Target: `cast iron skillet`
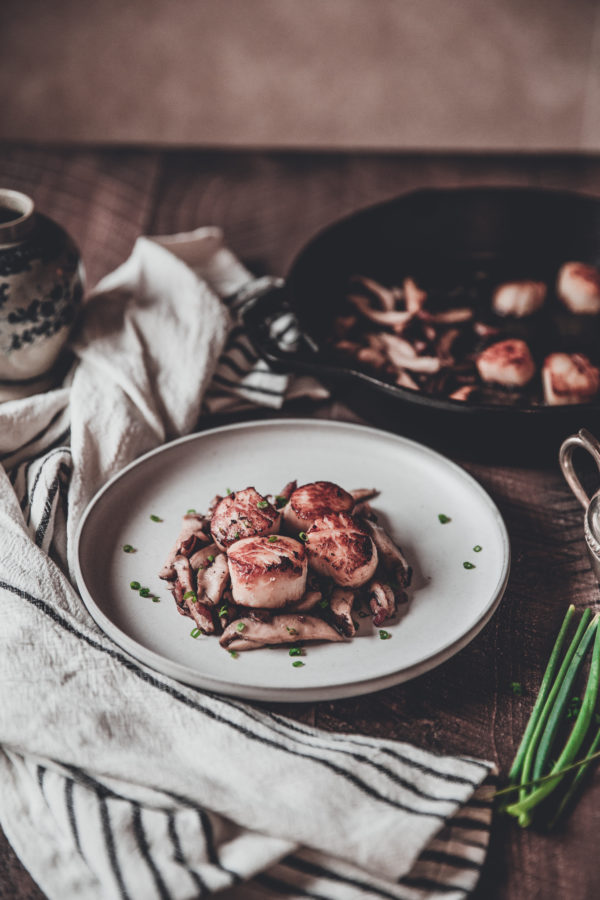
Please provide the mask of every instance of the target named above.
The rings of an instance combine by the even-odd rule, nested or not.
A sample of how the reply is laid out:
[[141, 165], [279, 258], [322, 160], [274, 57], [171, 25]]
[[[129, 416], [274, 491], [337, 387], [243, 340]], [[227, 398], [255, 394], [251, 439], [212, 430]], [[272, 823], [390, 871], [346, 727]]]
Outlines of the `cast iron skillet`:
[[[290, 269], [284, 288], [262, 296], [244, 312], [246, 326], [259, 351], [274, 368], [311, 374], [335, 388], [345, 401], [374, 424], [421, 439], [452, 452], [517, 460], [530, 454], [555, 453], [562, 439], [583, 426], [600, 433], [600, 402], [558, 407], [467, 404], [404, 389], [332, 360], [327, 341], [352, 274], [368, 275], [386, 284], [399, 284], [403, 276], [428, 271], [442, 282], [479, 267], [499, 282], [517, 277], [539, 278], [553, 285], [559, 266], [570, 259], [598, 264], [600, 260], [600, 199], [562, 192], [516, 188], [423, 189], [365, 209], [339, 221], [321, 231], [301, 250]], [[291, 352], [286, 352], [270, 337], [269, 324], [289, 304], [307, 338]], [[576, 322], [577, 335], [567, 335], [560, 349], [585, 352], [600, 363], [600, 316]]]

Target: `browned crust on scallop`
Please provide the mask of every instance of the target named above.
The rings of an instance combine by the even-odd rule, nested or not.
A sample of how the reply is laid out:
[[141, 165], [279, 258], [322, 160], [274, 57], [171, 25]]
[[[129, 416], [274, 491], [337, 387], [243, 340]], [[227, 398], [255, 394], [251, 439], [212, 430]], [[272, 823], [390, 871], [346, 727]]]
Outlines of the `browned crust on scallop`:
[[355, 501], [351, 494], [336, 484], [328, 481], [318, 481], [298, 487], [291, 495], [289, 501], [290, 506], [299, 518], [315, 520], [315, 519], [328, 513], [351, 512]]
[[267, 535], [278, 530], [280, 519], [280, 513], [269, 503], [267, 499], [258, 493], [254, 487], [249, 487], [241, 491], [233, 492], [219, 501], [214, 509], [211, 520], [211, 533], [216, 543], [223, 549], [228, 547], [236, 541], [245, 537]]

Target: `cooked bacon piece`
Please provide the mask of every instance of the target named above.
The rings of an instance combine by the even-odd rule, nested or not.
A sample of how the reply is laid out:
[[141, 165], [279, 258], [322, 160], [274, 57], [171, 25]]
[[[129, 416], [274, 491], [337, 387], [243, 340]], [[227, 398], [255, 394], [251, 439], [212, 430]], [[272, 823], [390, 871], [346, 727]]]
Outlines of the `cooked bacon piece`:
[[546, 283], [537, 281], [524, 280], [502, 284], [496, 289], [493, 296], [492, 304], [494, 312], [501, 316], [513, 316], [519, 318], [530, 315], [539, 310], [544, 304], [547, 292]]
[[279, 536], [272, 542], [265, 536], [245, 538], [236, 542], [228, 549], [228, 559], [233, 599], [238, 605], [250, 607], [271, 608], [280, 608], [300, 600], [305, 592], [308, 566], [306, 553], [303, 544], [289, 537]]
[[[189, 614], [194, 620], [199, 629], [204, 633], [209, 634], [214, 633], [215, 628], [210, 606], [198, 596], [189, 560], [185, 557], [179, 555], [174, 562], [178, 583], [181, 589], [181, 602], [185, 604]], [[174, 596], [178, 602], [178, 591]]]
[[306, 547], [311, 567], [316, 571], [333, 579], [337, 585], [348, 587], [358, 587], [370, 579], [375, 571], [378, 559], [376, 547], [364, 528], [347, 513], [333, 513], [317, 518], [307, 533]]
[[290, 533], [297, 534], [308, 529], [316, 519], [328, 513], [351, 512], [354, 505], [353, 496], [338, 485], [327, 481], [319, 481], [303, 485], [292, 492], [283, 514], [286, 528]]
[[409, 587], [412, 575], [412, 570], [402, 552], [382, 526], [369, 519], [365, 519], [363, 523], [366, 531], [371, 537], [377, 549], [380, 562], [391, 577], [402, 587]]
[[261, 495], [252, 486], [240, 491], [233, 492], [219, 501], [214, 510], [211, 520], [211, 531], [214, 540], [221, 549], [225, 549], [239, 539], [254, 536], [268, 535], [279, 531], [280, 521], [280, 513]]
[[580, 262], [568, 262], [563, 265], [559, 272], [557, 287], [557, 294], [570, 311], [576, 314], [590, 315], [600, 313], [600, 270], [594, 266]]
[[476, 362], [478, 371], [483, 381], [495, 383], [508, 387], [522, 387], [532, 379], [535, 373], [535, 365], [528, 347], [526, 343], [519, 339], [508, 339], [491, 345], [478, 356]]
[[337, 628], [346, 636], [351, 637], [356, 633], [356, 628], [352, 616], [352, 612], [355, 595], [353, 591], [346, 588], [339, 587], [335, 587], [331, 595], [329, 606], [329, 612]]
[[545, 359], [542, 370], [542, 379], [545, 401], [550, 405], [562, 405], [588, 402], [597, 396], [600, 388], [600, 370], [592, 364], [586, 356], [579, 354], [554, 353], [550, 355]]
[[394, 593], [391, 587], [386, 583], [375, 580], [368, 585], [369, 595], [369, 603], [373, 616], [373, 624], [378, 627], [385, 621], [393, 617], [396, 611], [396, 601]]
[[220, 639], [221, 646], [231, 650], [239, 651], [256, 649], [263, 646], [290, 643], [301, 641], [322, 641], [339, 642], [345, 638], [328, 623], [317, 617], [293, 614], [282, 614], [267, 618], [258, 619], [252, 615], [238, 619], [228, 625]]
[[188, 557], [192, 556], [196, 549], [211, 542], [211, 538], [208, 532], [208, 521], [203, 515], [189, 514], [183, 517], [181, 529], [176, 541], [169, 553], [166, 561], [159, 573], [160, 579], [171, 581], [175, 579], [176, 573], [173, 563], [176, 557], [180, 555]]

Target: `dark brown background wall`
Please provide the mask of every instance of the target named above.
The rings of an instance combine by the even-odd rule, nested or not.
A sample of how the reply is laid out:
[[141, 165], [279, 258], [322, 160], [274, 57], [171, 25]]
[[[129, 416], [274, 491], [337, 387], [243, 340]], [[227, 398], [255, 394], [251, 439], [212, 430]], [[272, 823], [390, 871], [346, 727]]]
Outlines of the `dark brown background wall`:
[[600, 151], [600, 2], [594, 0], [270, 0], [0, 0], [0, 139], [154, 143], [224, 146], [327, 147], [421, 149]]

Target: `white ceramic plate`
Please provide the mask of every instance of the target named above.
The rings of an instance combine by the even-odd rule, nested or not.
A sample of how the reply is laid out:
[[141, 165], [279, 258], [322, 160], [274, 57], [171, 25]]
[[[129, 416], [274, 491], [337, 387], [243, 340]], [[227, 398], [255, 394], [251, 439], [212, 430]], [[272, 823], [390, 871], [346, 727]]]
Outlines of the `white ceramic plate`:
[[[86, 606], [100, 627], [119, 645], [143, 663], [178, 680], [216, 692], [252, 699], [279, 701], [311, 701], [351, 696], [382, 689], [412, 678], [444, 662], [470, 642], [492, 616], [504, 592], [509, 573], [510, 555], [508, 536], [499, 511], [483, 488], [459, 467], [421, 444], [374, 429], [327, 420], [266, 420], [223, 427], [181, 439], [149, 453], [127, 467], [95, 496], [84, 515], [77, 535], [77, 581]], [[376, 487], [382, 492], [372, 504], [404, 551], [414, 570], [409, 609], [402, 620], [384, 625], [392, 638], [383, 641], [368, 618], [360, 618], [360, 634], [347, 643], [308, 645], [303, 667], [293, 667], [287, 648], [267, 648], [239, 654], [234, 660], [212, 636], [190, 637], [194, 622], [178, 614], [171, 596], [156, 575], [177, 535], [182, 515], [189, 508], [205, 510], [213, 494], [254, 485], [260, 493], [275, 493], [294, 477], [300, 484], [316, 480], [331, 480], [347, 488]], [[161, 603], [142, 598], [129, 585], [137, 580], [161, 598]], [[131, 543], [138, 552], [127, 554], [121, 547]], [[452, 519], [441, 525], [439, 513]], [[150, 515], [159, 515], [163, 522], [152, 522]], [[463, 562], [472, 562], [476, 568], [466, 569]]]

